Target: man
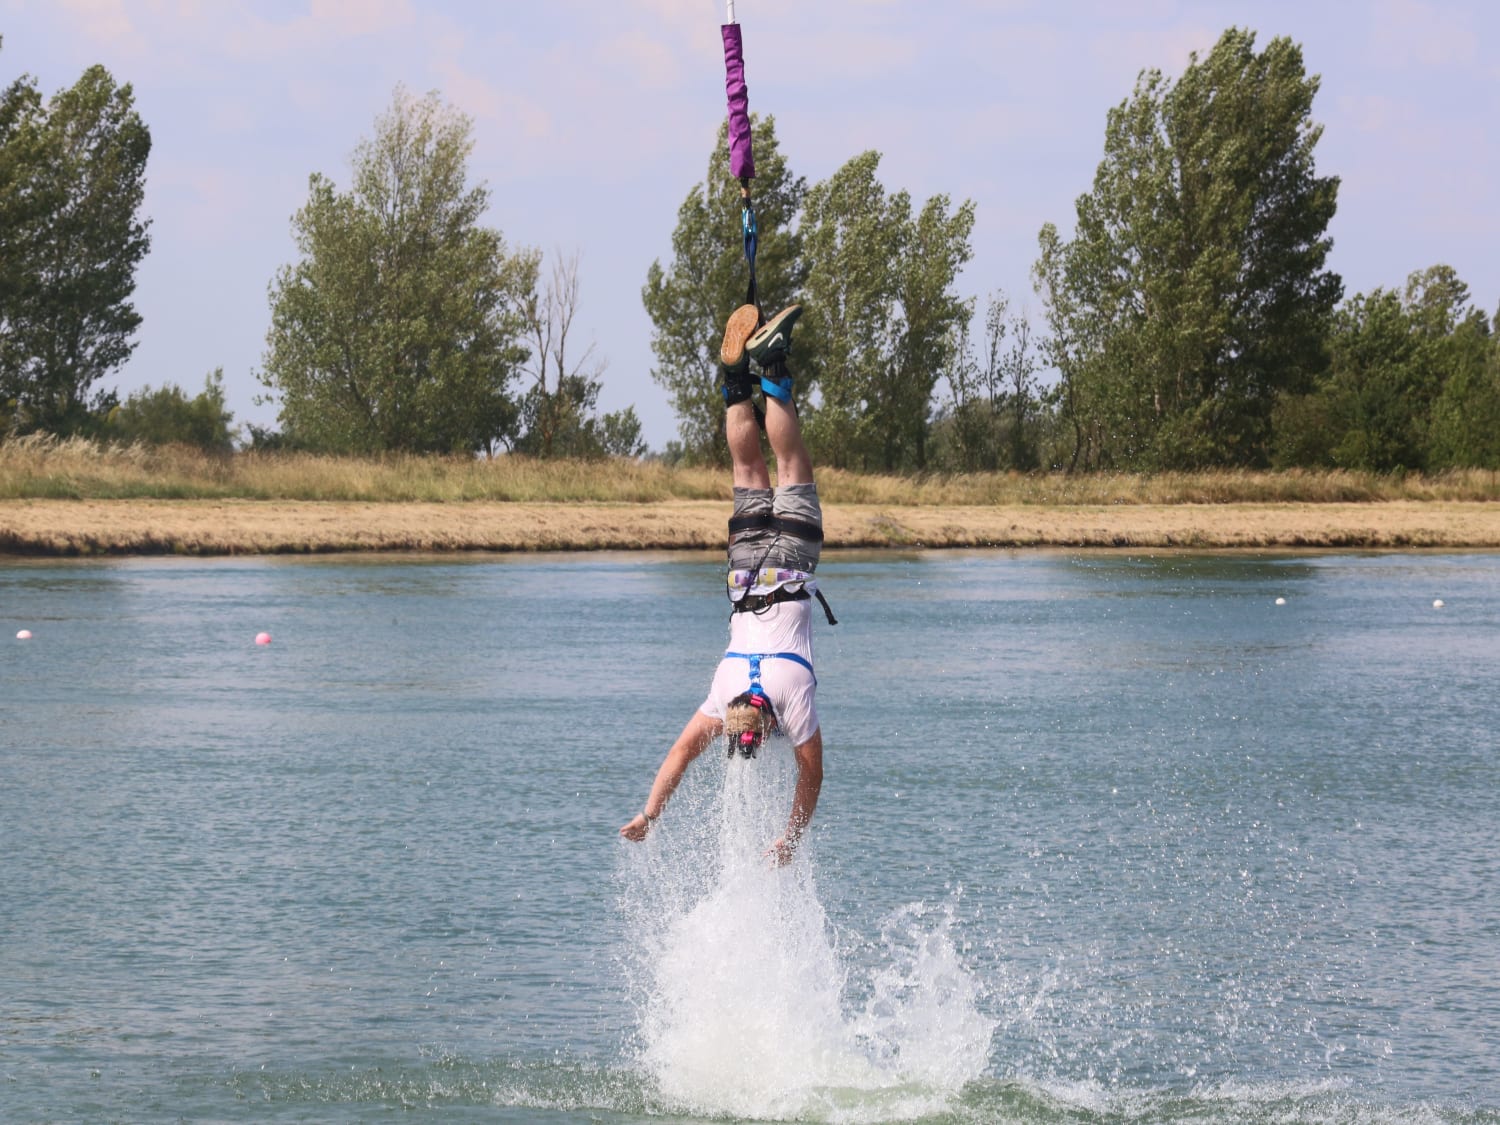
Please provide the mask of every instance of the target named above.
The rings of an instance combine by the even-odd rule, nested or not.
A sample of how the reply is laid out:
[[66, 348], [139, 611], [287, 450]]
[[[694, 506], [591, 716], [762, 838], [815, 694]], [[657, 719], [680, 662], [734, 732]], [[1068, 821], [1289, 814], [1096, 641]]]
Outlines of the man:
[[[822, 544], [821, 508], [792, 397], [793, 379], [785, 363], [793, 327], [802, 307], [793, 304], [759, 327], [759, 309], [745, 304], [729, 318], [720, 353], [726, 405], [726, 435], [732, 460], [734, 505], [728, 545], [728, 580], [731, 600], [730, 645], [717, 670], [707, 699], [690, 719], [662, 762], [642, 812], [621, 828], [621, 835], [636, 842], [645, 838], [693, 761], [722, 734], [728, 734], [729, 753], [753, 758], [768, 733], [781, 732], [793, 742], [798, 777], [785, 833], [766, 850], [778, 867], [792, 860], [816, 806], [822, 783], [822, 739], [816, 711], [811, 634], [813, 579]], [[752, 398], [751, 359], [758, 365], [765, 402], [764, 428], [777, 462], [777, 487], [773, 490], [760, 442], [759, 425]]]

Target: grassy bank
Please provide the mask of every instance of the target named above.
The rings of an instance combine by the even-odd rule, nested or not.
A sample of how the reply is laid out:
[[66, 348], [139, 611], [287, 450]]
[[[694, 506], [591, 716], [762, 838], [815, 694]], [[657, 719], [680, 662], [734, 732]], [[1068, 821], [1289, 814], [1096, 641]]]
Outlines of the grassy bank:
[[[213, 456], [178, 447], [102, 447], [85, 441], [27, 438], [0, 443], [0, 500], [241, 500], [371, 502], [656, 503], [685, 500], [728, 500], [731, 488], [725, 471], [618, 460], [601, 462], [541, 461], [506, 456], [492, 460], [394, 455], [377, 458], [335, 457], [296, 453]], [[913, 507], [946, 506], [1058, 506], [1283, 503], [1349, 503], [1401, 501], [1500, 501], [1500, 472], [1470, 469], [1432, 476], [1388, 476], [1340, 471], [1238, 472], [1135, 474], [934, 474], [887, 476], [826, 469], [819, 472], [820, 491], [826, 503]]]

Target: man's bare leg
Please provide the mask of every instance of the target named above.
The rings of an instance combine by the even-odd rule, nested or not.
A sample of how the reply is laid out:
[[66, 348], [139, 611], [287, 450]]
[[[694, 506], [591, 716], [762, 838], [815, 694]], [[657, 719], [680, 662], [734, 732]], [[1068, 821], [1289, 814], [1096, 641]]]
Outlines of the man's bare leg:
[[813, 470], [811, 460], [803, 440], [797, 415], [791, 404], [768, 395], [765, 399], [766, 431], [777, 465], [777, 486], [813, 483]]
[[[766, 433], [776, 460], [778, 485], [814, 483], [812, 463], [803, 439], [797, 414], [791, 406], [771, 396], [766, 396]], [[762, 451], [758, 426], [752, 404], [746, 400], [729, 406], [726, 411], [726, 437], [733, 465], [733, 483], [735, 487], [764, 489], [771, 487], [769, 471]]]
[[726, 410], [726, 437], [733, 465], [732, 480], [734, 487], [750, 489], [771, 489], [769, 473], [761, 448], [759, 428], [751, 401], [747, 400], [729, 405]]
[[761, 367], [761, 385], [765, 398], [766, 433], [777, 462], [777, 487], [814, 484], [811, 460], [804, 443], [793, 400], [793, 378], [785, 363], [791, 344], [791, 331], [803, 309], [798, 303], [781, 310], [758, 328], [745, 344], [745, 352]]

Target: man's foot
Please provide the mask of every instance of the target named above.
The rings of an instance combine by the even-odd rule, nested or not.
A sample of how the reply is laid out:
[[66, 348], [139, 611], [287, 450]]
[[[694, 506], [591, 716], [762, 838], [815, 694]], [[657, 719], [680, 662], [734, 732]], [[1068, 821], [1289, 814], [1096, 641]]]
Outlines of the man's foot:
[[748, 340], [745, 349], [749, 356], [766, 370], [784, 362], [790, 348], [792, 328], [802, 311], [801, 304], [793, 304], [780, 311], [755, 332]]
[[752, 387], [746, 343], [755, 332], [760, 320], [759, 308], [752, 304], [745, 304], [736, 309], [728, 319], [720, 351], [720, 366], [724, 382], [723, 389], [726, 406], [750, 398]]

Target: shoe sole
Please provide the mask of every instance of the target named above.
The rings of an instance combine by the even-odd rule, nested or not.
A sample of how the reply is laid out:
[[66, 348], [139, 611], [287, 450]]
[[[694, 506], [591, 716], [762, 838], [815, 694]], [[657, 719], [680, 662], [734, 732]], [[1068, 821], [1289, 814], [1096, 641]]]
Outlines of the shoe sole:
[[729, 317], [721, 346], [720, 361], [726, 368], [735, 369], [745, 362], [745, 352], [747, 341], [758, 329], [760, 316], [759, 310], [755, 305], [745, 304], [736, 309]]

